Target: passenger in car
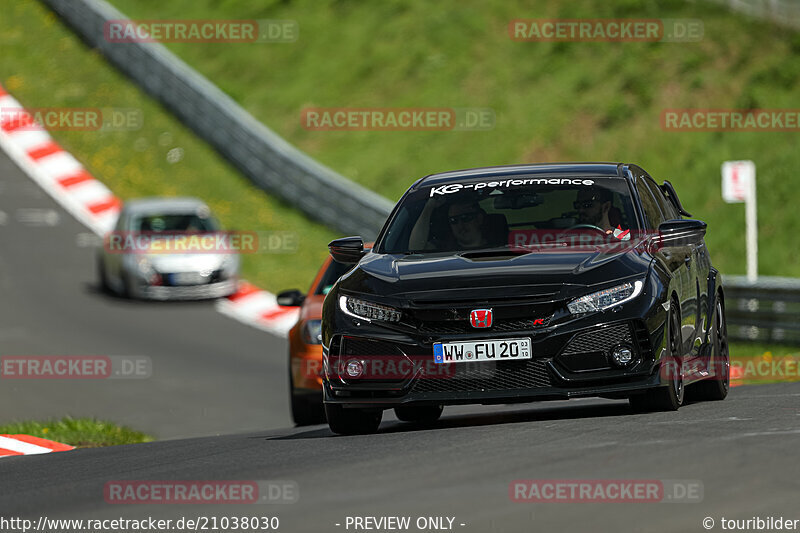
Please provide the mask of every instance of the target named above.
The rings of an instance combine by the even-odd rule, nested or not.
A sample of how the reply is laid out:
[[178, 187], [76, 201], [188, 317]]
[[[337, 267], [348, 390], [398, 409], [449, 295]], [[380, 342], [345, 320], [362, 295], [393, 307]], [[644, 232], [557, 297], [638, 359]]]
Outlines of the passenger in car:
[[409, 238], [409, 248], [416, 250], [435, 251], [478, 249], [488, 247], [505, 246], [508, 242], [508, 226], [505, 216], [501, 214], [487, 214], [475, 199], [463, 198], [448, 202], [440, 201], [427, 202]]

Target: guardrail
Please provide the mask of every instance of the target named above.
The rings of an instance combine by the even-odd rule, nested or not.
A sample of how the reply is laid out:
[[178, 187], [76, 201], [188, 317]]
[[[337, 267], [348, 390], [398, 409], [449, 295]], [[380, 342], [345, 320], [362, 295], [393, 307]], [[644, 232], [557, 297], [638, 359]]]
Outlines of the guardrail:
[[800, 279], [776, 277], [759, 277], [757, 282], [748, 282], [745, 276], [724, 276], [723, 282], [726, 298], [726, 313], [729, 337], [735, 340], [780, 344], [800, 344]]
[[105, 39], [104, 26], [107, 21], [128, 18], [103, 0], [41, 0], [64, 19], [86, 42], [97, 49], [146, 91], [160, 101], [197, 134], [208, 142], [259, 187], [295, 206], [313, 219], [346, 234], [359, 234], [369, 241], [376, 236], [393, 206], [389, 200], [350, 181], [301, 152], [258, 121], [207, 79], [192, 69], [159, 43], [112, 43]]
[[795, 0], [709, 0], [715, 3], [725, 5], [730, 9], [741, 13], [745, 15], [770, 21], [776, 24], [796, 29], [800, 29], [800, 4]]

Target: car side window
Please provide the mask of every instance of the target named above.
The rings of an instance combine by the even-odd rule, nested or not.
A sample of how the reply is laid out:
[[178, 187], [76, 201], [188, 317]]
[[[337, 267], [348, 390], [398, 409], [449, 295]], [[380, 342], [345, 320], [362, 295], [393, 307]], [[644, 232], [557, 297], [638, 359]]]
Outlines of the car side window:
[[672, 203], [665, 195], [659, 186], [648, 176], [644, 178], [648, 187], [652, 192], [661, 211], [667, 220], [677, 219], [681, 218], [675, 209]]
[[648, 228], [655, 229], [665, 220], [658, 205], [652, 193], [645, 183], [644, 177], [639, 176], [636, 181], [636, 186], [647, 221]]

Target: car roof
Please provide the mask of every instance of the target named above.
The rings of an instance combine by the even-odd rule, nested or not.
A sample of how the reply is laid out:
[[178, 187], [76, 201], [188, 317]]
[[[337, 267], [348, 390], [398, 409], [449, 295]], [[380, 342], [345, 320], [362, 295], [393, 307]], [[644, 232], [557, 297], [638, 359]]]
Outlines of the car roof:
[[559, 163], [512, 165], [487, 167], [450, 171], [428, 175], [416, 182], [415, 186], [428, 185], [436, 185], [466, 179], [485, 177], [516, 175], [572, 176], [599, 177], [628, 177], [627, 164], [611, 162], [565, 162]]
[[207, 205], [202, 201], [196, 198], [188, 197], [150, 197], [130, 200], [126, 202], [123, 207], [123, 212], [128, 216], [133, 215], [162, 214], [166, 213], [175, 214], [194, 213], [200, 208], [207, 208]]

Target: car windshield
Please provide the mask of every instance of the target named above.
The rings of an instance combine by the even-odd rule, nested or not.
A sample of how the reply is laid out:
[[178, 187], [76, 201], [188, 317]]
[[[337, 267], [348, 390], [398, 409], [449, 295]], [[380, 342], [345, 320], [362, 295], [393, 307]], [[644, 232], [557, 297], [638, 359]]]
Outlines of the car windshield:
[[202, 216], [192, 213], [186, 214], [154, 214], [138, 217], [134, 222], [133, 227], [134, 231], [160, 233], [168, 233], [185, 232], [189, 233], [198, 232], [211, 232], [218, 231], [219, 227], [211, 216]]
[[395, 254], [444, 253], [501, 249], [519, 249], [567, 243], [576, 233], [591, 234], [594, 242], [600, 245], [626, 240], [639, 226], [627, 179], [601, 177], [593, 178], [546, 178], [514, 175], [475, 179], [421, 187], [406, 196], [377, 247], [379, 252]]

